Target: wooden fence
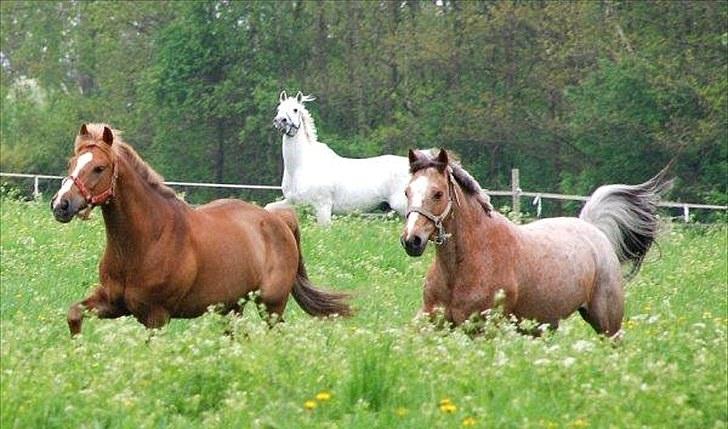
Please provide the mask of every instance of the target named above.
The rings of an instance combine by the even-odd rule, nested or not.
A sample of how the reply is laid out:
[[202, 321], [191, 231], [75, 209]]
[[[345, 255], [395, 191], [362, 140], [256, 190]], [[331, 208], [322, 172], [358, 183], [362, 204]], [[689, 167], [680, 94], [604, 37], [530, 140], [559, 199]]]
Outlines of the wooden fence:
[[[541, 192], [522, 191], [520, 187], [519, 170], [513, 168], [511, 176], [511, 190], [507, 191], [487, 190], [488, 194], [492, 196], [510, 196], [512, 200], [512, 209], [516, 212], [521, 212], [521, 199], [525, 197], [533, 198], [532, 203], [536, 208], [536, 216], [540, 217], [542, 209], [542, 203], [543, 199], [585, 201], [590, 197], [586, 196]], [[166, 185], [205, 188], [217, 188], [259, 190], [281, 190], [281, 186], [266, 185], [223, 184], [215, 183], [166, 181]], [[690, 221], [690, 210], [695, 209], [703, 210], [724, 211], [728, 210], [728, 206], [707, 204], [663, 201], [659, 203], [659, 207], [677, 208], [682, 210], [681, 217], [686, 223]], [[18, 173], [0, 173], [0, 177], [27, 179], [33, 179], [33, 194], [34, 198], [40, 198], [41, 194], [39, 185], [41, 180], [59, 180], [64, 177], [51, 175]]]

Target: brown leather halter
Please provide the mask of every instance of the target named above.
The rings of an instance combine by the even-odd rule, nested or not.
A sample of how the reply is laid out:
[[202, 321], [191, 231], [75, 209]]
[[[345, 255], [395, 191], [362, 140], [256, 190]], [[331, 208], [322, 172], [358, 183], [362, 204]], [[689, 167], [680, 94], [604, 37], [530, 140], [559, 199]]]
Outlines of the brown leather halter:
[[444, 245], [453, 234], [446, 232], [443, 223], [452, 212], [453, 202], [453, 195], [455, 195], [455, 200], [459, 207], [459, 201], [454, 188], [454, 181], [450, 167], [447, 168], [447, 175], [449, 188], [448, 203], [445, 209], [438, 215], [436, 215], [423, 207], [417, 206], [409, 207], [406, 212], [405, 219], [407, 219], [411, 213], [415, 212], [422, 215], [433, 223], [437, 232], [435, 238], [431, 240], [437, 245]]
[[[90, 207], [92, 208], [98, 205], [105, 204], [109, 202], [111, 198], [113, 198], [115, 191], [115, 187], [118, 176], [118, 171], [115, 161], [112, 165], [112, 179], [109, 188], [97, 195], [92, 195], [86, 186], [78, 177], [74, 177], [70, 175], [65, 177], [62, 181], [72, 180], [75, 185]], [[96, 145], [87, 145], [90, 146], [98, 146]]]

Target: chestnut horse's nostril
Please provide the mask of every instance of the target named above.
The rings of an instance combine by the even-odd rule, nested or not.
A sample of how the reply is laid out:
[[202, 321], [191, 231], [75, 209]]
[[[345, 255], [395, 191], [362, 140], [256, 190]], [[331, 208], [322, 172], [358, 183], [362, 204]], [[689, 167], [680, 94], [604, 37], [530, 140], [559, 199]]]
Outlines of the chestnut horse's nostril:
[[62, 210], [65, 211], [68, 209], [69, 205], [69, 200], [64, 198], [65, 199], [62, 199], [58, 207]]
[[420, 247], [422, 243], [422, 241], [420, 237], [419, 236], [415, 236], [412, 240], [412, 244], [416, 247]]

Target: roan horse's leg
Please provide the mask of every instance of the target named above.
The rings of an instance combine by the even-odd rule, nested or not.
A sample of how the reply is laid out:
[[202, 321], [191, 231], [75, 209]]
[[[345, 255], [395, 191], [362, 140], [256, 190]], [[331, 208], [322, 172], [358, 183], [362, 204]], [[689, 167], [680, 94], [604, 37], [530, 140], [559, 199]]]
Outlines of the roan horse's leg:
[[598, 281], [593, 293], [592, 297], [586, 308], [579, 308], [579, 312], [583, 319], [589, 323], [597, 333], [610, 337], [619, 333], [621, 326], [623, 316], [624, 302], [624, 294], [620, 278], [612, 278], [605, 281]]
[[70, 332], [72, 336], [80, 333], [84, 314], [86, 310], [94, 312], [100, 318], [116, 318], [130, 314], [127, 308], [121, 304], [116, 304], [111, 302], [108, 292], [104, 286], [98, 286], [91, 295], [82, 301], [72, 305], [69, 309], [67, 320]]

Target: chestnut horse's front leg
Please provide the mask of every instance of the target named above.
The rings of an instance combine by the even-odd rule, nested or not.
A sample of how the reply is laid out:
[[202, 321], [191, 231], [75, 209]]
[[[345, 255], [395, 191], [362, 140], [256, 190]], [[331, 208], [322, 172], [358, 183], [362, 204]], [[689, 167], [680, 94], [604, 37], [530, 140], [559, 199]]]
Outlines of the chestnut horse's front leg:
[[130, 314], [127, 308], [121, 303], [112, 303], [107, 290], [104, 286], [98, 286], [91, 295], [82, 301], [74, 304], [69, 308], [67, 320], [71, 336], [74, 336], [80, 333], [85, 310], [86, 311], [92, 311], [100, 318], [116, 318]]

